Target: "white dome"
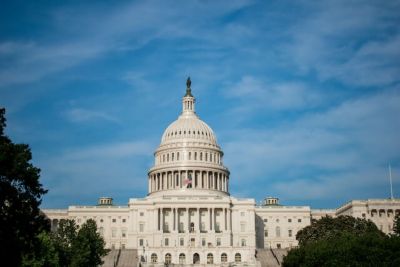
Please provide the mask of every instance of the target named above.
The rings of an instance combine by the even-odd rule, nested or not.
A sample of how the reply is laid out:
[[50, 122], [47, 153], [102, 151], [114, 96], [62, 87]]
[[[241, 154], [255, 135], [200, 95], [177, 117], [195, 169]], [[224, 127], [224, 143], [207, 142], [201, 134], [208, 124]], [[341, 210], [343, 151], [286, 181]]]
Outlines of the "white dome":
[[168, 126], [163, 135], [161, 141], [161, 145], [183, 141], [182, 142], [186, 141], [210, 143], [211, 144], [217, 146], [217, 141], [213, 131], [206, 123], [199, 119], [199, 117], [193, 113], [188, 115], [182, 115], [175, 121]]

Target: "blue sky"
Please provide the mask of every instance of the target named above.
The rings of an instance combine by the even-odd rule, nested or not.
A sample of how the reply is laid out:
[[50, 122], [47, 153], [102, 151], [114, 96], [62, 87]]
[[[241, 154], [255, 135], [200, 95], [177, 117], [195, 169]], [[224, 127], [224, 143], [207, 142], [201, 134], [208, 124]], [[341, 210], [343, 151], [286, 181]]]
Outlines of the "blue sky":
[[164, 130], [179, 114], [187, 76], [191, 75], [193, 92], [197, 99], [197, 112], [213, 129], [225, 154], [224, 162], [231, 172], [231, 194], [240, 197], [253, 197], [258, 201], [270, 195], [279, 197], [284, 205], [310, 205], [314, 208], [334, 208], [352, 199], [389, 198], [388, 163], [392, 164], [395, 196], [400, 197], [400, 1], [345, 1], [67, 1], [3, 1], [0, 11], [0, 105], [7, 109], [7, 134], [16, 142], [28, 143], [32, 148], [34, 164], [41, 168], [41, 183], [50, 191], [44, 198], [42, 206], [48, 208], [64, 207], [77, 204], [95, 204], [99, 196], [112, 196], [118, 204], [126, 204], [129, 197], [144, 197], [147, 192], [147, 171], [153, 164], [153, 154]]

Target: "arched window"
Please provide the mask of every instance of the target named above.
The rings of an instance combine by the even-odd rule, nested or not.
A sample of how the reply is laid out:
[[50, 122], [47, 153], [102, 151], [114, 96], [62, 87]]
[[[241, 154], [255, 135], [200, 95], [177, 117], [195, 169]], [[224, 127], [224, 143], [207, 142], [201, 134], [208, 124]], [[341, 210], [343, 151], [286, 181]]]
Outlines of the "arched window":
[[157, 258], [158, 260], [157, 255], [158, 254], [153, 253], [151, 255], [151, 262], [153, 263], [157, 263]]
[[197, 160], [197, 152], [195, 152], [194, 155], [194, 160]]
[[172, 157], [171, 161], [174, 161], [174, 153], [172, 153]]
[[193, 254], [193, 264], [199, 264], [200, 262], [200, 257], [198, 253], [194, 253], [196, 254]]
[[235, 256], [235, 262], [241, 262], [241, 254], [240, 253], [236, 253]]
[[185, 254], [181, 253], [180, 255], [179, 253], [179, 263], [181, 264], [185, 264]]
[[276, 228], [276, 237], [280, 237], [280, 228], [278, 225]]
[[167, 162], [169, 162], [169, 154], [167, 154]]
[[163, 160], [161, 161], [165, 162], [165, 155], [163, 155]]
[[227, 258], [227, 254], [226, 253], [222, 253], [221, 256], [221, 261], [222, 263], [226, 263], [228, 261]]
[[200, 161], [202, 161], [202, 156], [203, 156], [202, 152], [200, 152]]
[[177, 161], [179, 161], [180, 154], [181, 153], [177, 152]]
[[188, 155], [189, 159], [190, 161], [191, 159], [191, 153], [190, 151]]
[[167, 264], [171, 264], [172, 260], [171, 254], [169, 253], [168, 252], [165, 256], [165, 263]]
[[213, 254], [212, 253], [208, 253], [207, 256], [207, 264], [213, 264]]
[[205, 161], [208, 161], [208, 153], [205, 153]]

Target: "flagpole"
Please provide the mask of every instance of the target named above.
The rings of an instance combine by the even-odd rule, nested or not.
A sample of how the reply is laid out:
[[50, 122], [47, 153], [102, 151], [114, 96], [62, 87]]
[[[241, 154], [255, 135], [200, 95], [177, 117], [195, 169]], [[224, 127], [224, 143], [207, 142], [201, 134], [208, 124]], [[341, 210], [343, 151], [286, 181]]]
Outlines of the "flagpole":
[[390, 186], [391, 200], [392, 200], [394, 199], [393, 194], [392, 179], [391, 166], [389, 163], [389, 174], [390, 182]]

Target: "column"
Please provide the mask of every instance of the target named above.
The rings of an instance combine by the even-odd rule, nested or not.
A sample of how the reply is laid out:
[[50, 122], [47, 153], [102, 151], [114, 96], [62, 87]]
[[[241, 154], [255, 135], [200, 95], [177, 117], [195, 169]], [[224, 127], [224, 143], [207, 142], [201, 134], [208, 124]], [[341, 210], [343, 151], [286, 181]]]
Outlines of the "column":
[[223, 209], [224, 213], [223, 211], [224, 216], [223, 221], [224, 221], [224, 225], [223, 228], [225, 232], [227, 229], [227, 209], [225, 208]]
[[187, 208], [187, 227], [186, 227], [189, 233], [190, 231], [190, 208]]
[[196, 208], [196, 215], [197, 217], [195, 221], [195, 232], [200, 232], [200, 227], [199, 223], [200, 219], [200, 209], [198, 208]]
[[209, 227], [210, 225], [209, 229], [211, 232], [213, 228], [212, 225], [212, 208], [210, 208], [209, 211]]
[[161, 208], [161, 215], [160, 213], [161, 219], [161, 230], [163, 233], [164, 227], [164, 208]]

